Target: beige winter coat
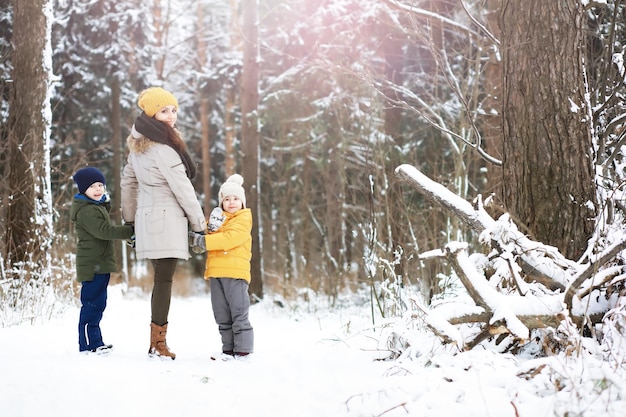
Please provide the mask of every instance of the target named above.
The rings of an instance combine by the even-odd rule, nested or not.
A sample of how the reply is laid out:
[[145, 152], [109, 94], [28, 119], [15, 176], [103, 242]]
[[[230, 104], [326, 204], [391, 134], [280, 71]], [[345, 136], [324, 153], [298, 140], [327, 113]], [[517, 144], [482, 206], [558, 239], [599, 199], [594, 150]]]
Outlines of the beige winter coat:
[[205, 231], [206, 225], [204, 215], [191, 182], [187, 176], [180, 155], [170, 146], [152, 141], [143, 136], [136, 138], [131, 134], [127, 140], [130, 153], [121, 180], [122, 217], [125, 222], [134, 222], [136, 239], [136, 259], [153, 259], [170, 258], [189, 259], [188, 229], [199, 232]]

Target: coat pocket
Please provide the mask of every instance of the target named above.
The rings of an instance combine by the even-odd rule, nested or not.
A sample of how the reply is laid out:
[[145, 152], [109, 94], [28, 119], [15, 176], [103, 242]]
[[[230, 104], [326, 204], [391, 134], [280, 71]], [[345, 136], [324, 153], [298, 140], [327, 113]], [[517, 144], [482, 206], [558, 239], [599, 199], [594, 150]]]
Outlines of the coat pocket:
[[145, 213], [145, 221], [146, 231], [148, 235], [163, 234], [166, 227], [167, 215], [166, 217], [167, 212], [164, 208], [159, 210], [153, 210], [149, 212]]
[[179, 211], [168, 208], [158, 208], [144, 213], [144, 220], [140, 226], [145, 233], [137, 235], [137, 252], [144, 254], [150, 257], [154, 256], [159, 257], [179, 257], [184, 258], [188, 253], [187, 218], [179, 215]]

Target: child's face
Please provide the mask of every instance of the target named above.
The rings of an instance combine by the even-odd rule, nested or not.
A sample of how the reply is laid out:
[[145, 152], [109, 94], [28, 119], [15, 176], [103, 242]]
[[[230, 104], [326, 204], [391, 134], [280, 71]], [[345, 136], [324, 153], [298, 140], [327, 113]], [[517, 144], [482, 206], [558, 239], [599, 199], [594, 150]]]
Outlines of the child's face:
[[90, 198], [94, 200], [98, 201], [101, 199], [105, 192], [105, 187], [103, 183], [99, 182], [95, 182], [85, 191], [85, 195]]
[[155, 119], [162, 122], [167, 124], [173, 128], [177, 120], [177, 108], [172, 105], [167, 105], [157, 112], [154, 116]]
[[234, 213], [239, 210], [243, 208], [243, 204], [242, 200], [235, 196], [225, 196], [222, 202], [222, 209], [229, 213]]

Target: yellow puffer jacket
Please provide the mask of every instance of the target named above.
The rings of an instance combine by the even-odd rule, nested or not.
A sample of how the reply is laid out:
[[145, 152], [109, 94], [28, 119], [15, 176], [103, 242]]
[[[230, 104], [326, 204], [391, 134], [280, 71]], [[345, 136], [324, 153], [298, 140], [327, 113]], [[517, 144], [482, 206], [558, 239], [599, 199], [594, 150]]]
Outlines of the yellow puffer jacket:
[[244, 279], [249, 283], [251, 279], [250, 268], [252, 241], [252, 215], [250, 209], [244, 208], [232, 214], [224, 212], [226, 218], [222, 226], [218, 231], [206, 235], [205, 240], [208, 253], [204, 277], [205, 279], [216, 278], [227, 278]]

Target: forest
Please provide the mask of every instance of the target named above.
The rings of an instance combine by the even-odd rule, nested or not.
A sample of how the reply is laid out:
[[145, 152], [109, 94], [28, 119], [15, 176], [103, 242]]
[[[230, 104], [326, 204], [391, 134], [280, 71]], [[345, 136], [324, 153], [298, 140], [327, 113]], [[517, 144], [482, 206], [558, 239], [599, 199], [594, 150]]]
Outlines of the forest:
[[[151, 2], [103, 0], [0, 0], [0, 91], [2, 95], [0, 157], [0, 309], [22, 308], [52, 291], [54, 298], [72, 292], [74, 237], [68, 215], [75, 190], [71, 174], [89, 164], [105, 171], [108, 191], [119, 205], [119, 177], [127, 154], [125, 140], [138, 113], [137, 94], [149, 86], [161, 86], [175, 93], [180, 105], [178, 123], [201, 173], [193, 182], [206, 215], [216, 204], [216, 190], [228, 175], [241, 172], [254, 216], [251, 298], [260, 300], [267, 291], [294, 299], [311, 290], [332, 300], [345, 291], [369, 291], [373, 307], [390, 316], [412, 311], [445, 340], [467, 348], [497, 337], [507, 349], [515, 349], [535, 331], [568, 323], [587, 337], [603, 324], [616, 331], [624, 319], [624, 189], [626, 5], [620, 0], [502, 0], [155, 0]], [[146, 266], [134, 261], [132, 250], [119, 244], [120, 281], [141, 287]], [[460, 298], [460, 291], [473, 300], [465, 308], [437, 309], [437, 304]], [[195, 255], [185, 273], [200, 278], [204, 258]], [[457, 330], [461, 324], [471, 326], [470, 336]], [[115, 222], [121, 221], [118, 207], [112, 214]], [[555, 337], [549, 349], [562, 349]]]

